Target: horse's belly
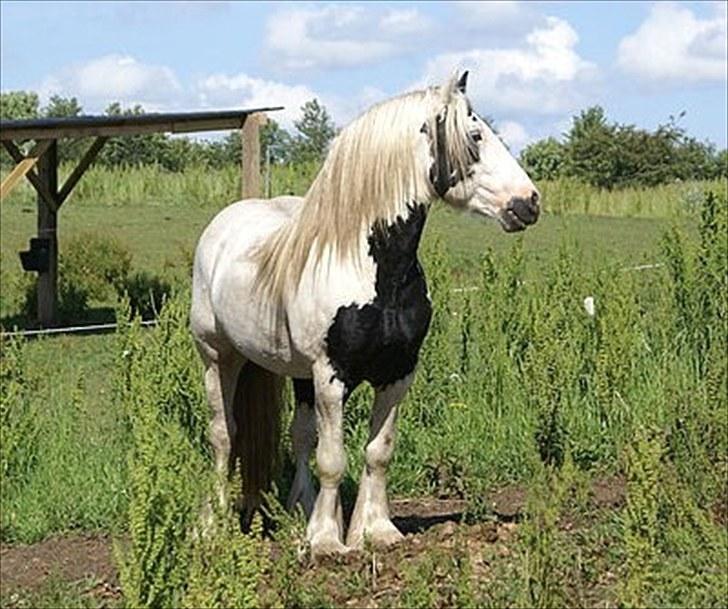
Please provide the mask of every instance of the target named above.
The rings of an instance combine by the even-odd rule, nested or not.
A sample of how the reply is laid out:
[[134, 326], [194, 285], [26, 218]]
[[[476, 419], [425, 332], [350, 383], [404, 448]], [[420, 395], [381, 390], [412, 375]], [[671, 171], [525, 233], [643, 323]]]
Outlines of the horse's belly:
[[217, 295], [216, 309], [218, 313], [218, 325], [232, 346], [247, 359], [280, 375], [298, 378], [310, 378], [312, 361], [298, 350], [291, 339], [285, 319], [277, 318], [272, 308], [258, 299], [252, 281], [248, 282], [231, 282], [221, 287]]

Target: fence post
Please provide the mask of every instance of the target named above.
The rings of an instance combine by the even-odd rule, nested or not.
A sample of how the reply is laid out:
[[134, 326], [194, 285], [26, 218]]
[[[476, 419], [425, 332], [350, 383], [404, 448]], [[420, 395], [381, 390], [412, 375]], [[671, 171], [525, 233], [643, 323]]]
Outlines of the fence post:
[[242, 144], [242, 199], [261, 197], [260, 152], [260, 141], [259, 130], [260, 126], [264, 125], [267, 119], [263, 113], [255, 113], [245, 117], [241, 134]]
[[[51, 327], [57, 322], [58, 300], [58, 253], [57, 230], [57, 209], [52, 209], [42, 196], [38, 193], [37, 202], [38, 215], [37, 220], [38, 238], [48, 239], [49, 254], [47, 271], [39, 273], [37, 287], [37, 310], [39, 324], [44, 327]], [[53, 140], [48, 148], [38, 161], [38, 177], [52, 197], [56, 200], [58, 191], [57, 160], [57, 141]]]

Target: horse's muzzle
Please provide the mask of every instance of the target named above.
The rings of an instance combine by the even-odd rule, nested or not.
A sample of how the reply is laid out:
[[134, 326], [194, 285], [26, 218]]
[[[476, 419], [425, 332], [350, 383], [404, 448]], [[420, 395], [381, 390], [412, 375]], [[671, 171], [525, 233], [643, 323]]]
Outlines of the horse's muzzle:
[[528, 226], [534, 224], [538, 219], [540, 213], [539, 198], [539, 194], [534, 190], [529, 198], [519, 197], [512, 198], [502, 213], [500, 218], [502, 226], [506, 232], [515, 232], [523, 230]]

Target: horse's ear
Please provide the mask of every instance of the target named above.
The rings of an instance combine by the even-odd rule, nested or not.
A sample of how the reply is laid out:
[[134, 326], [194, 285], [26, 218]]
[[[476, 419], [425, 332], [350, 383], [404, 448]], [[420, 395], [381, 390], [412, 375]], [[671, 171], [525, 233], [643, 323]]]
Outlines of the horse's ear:
[[465, 70], [459, 78], [456, 83], [456, 87], [461, 93], [465, 94], [469, 72], [468, 70]]

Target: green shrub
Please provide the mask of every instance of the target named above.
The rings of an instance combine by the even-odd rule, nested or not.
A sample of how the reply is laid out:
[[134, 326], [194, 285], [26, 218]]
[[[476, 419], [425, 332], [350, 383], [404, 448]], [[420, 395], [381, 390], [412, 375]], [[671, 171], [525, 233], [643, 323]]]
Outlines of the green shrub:
[[[269, 542], [263, 539], [261, 515], [254, 517], [250, 532], [246, 534], [241, 534], [239, 520], [231, 512], [226, 515], [217, 514], [215, 529], [208, 536], [202, 536], [192, 541], [189, 576], [181, 606], [193, 609], [204, 607], [261, 607], [260, 593], [263, 588], [263, 574], [269, 571], [271, 563]], [[232, 488], [239, 488], [239, 483]]]
[[[88, 316], [89, 302], [94, 301], [114, 301], [117, 293], [124, 289], [131, 266], [131, 254], [116, 239], [94, 233], [85, 233], [70, 240], [59, 257], [58, 300], [58, 313], [60, 322], [72, 322], [80, 320]], [[35, 319], [37, 312], [37, 279], [27, 286], [22, 312], [27, 319]]]
[[627, 477], [627, 502], [622, 515], [622, 531], [626, 557], [620, 589], [621, 604], [628, 607], [657, 606], [722, 606], [728, 594], [728, 583], [725, 574], [728, 563], [728, 534], [725, 528], [712, 520], [710, 514], [696, 503], [691, 485], [684, 481], [669, 458], [664, 435], [657, 431], [638, 428], [634, 440], [625, 450], [625, 469]]
[[123, 289], [131, 268], [132, 254], [113, 237], [87, 232], [74, 237], [68, 241], [60, 255], [62, 284], [75, 284], [81, 287], [90, 300], [104, 300]]
[[[188, 328], [188, 301], [178, 295], [164, 308], [157, 327], [145, 333], [141, 328], [138, 317], [128, 323], [129, 308], [120, 309], [118, 343], [119, 355], [116, 385], [117, 400], [126, 417], [132, 440], [129, 456], [130, 497], [128, 515], [129, 542], [117, 542], [115, 551], [126, 602], [133, 607], [214, 606], [256, 606], [260, 575], [269, 569], [269, 549], [261, 535], [261, 521], [257, 520], [250, 535], [240, 533], [238, 520], [231, 514], [221, 514], [207, 503], [212, 495], [214, 478], [207, 448], [208, 407], [202, 393], [201, 370]], [[201, 517], [212, 508], [212, 521]]]
[[168, 281], [145, 271], [138, 271], [129, 276], [121, 287], [130, 303], [132, 314], [137, 315], [144, 319], [152, 319], [157, 317], [165, 302], [172, 292], [172, 286]]
[[128, 518], [130, 542], [117, 544], [116, 553], [122, 588], [128, 603], [135, 607], [162, 607], [178, 605], [181, 601], [191, 559], [190, 536], [199, 516], [206, 475], [206, 461], [199, 445], [202, 431], [193, 401], [199, 399], [199, 393], [190, 393], [185, 384], [191, 362], [190, 353], [176, 347], [182, 342], [191, 342], [186, 326], [180, 322], [185, 319], [182, 305], [177, 303], [164, 311], [159, 327], [144, 335], [137, 318], [128, 323], [129, 310], [120, 309], [118, 342], [119, 356], [116, 387], [118, 405], [124, 413], [131, 433], [132, 444], [129, 453], [130, 496]]
[[627, 556], [626, 575], [622, 600], [626, 606], [635, 607], [646, 606], [647, 593], [653, 582], [657, 556], [658, 519], [661, 460], [664, 449], [658, 434], [648, 434], [645, 430], [640, 429], [632, 445], [627, 448], [625, 470], [627, 477], [627, 502], [624, 514], [624, 542]]
[[31, 396], [37, 389], [37, 380], [30, 372], [26, 359], [26, 346], [23, 339], [9, 338], [0, 333], [0, 478], [8, 483], [12, 480], [13, 484], [22, 484], [29, 476], [37, 457], [38, 441], [37, 411]]

